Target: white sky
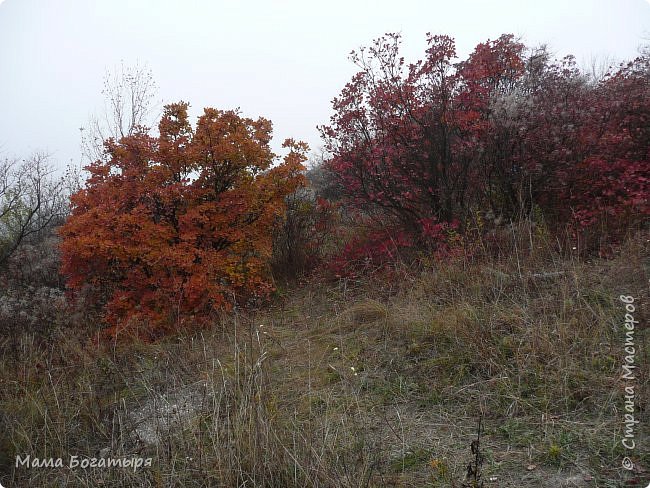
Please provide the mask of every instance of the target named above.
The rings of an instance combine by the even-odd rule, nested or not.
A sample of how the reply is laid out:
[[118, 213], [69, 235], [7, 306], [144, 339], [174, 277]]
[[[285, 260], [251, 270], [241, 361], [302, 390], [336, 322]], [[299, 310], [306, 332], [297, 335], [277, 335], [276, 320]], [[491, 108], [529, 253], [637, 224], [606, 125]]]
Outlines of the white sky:
[[184, 100], [190, 102], [195, 116], [206, 106], [224, 109], [240, 107], [246, 116], [262, 115], [274, 121], [275, 147], [287, 136], [307, 141], [314, 150], [321, 144], [316, 126], [328, 122], [331, 102], [356, 69], [347, 59], [348, 53], [386, 32], [402, 32], [407, 60], [412, 61], [423, 56], [426, 31], [455, 36], [460, 56], [466, 56], [477, 43], [509, 32], [521, 36], [528, 45], [547, 43], [560, 56], [571, 53], [585, 65], [592, 56], [628, 59], [635, 57], [639, 45], [650, 36], [650, 0], [523, 0], [373, 1], [335, 0], [316, 2], [304, 0], [183, 0], [0, 0], [0, 157], [25, 157], [33, 150], [48, 150], [60, 167], [80, 161], [80, 127], [86, 123], [90, 114], [100, 109], [102, 82], [105, 71], [117, 67], [122, 59], [125, 64], [145, 63], [152, 69], [162, 103]]

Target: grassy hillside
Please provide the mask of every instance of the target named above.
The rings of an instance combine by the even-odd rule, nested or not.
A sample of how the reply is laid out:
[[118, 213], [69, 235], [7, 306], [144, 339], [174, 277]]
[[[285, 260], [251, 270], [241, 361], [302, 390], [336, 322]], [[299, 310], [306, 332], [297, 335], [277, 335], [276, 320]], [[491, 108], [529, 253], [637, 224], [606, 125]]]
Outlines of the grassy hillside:
[[[270, 307], [227, 315], [211, 329], [177, 336], [155, 344], [116, 344], [98, 347], [70, 329], [51, 326], [47, 337], [31, 332], [3, 338], [0, 361], [0, 479], [5, 486], [244, 486], [252, 487], [473, 486], [465, 478], [480, 417], [484, 428], [481, 437], [482, 479], [487, 487], [613, 487], [647, 483], [649, 473], [625, 471], [620, 465], [624, 455], [631, 456], [638, 466], [650, 469], [649, 360], [647, 328], [650, 265], [647, 235], [632, 239], [615, 259], [586, 262], [556, 254], [531, 234], [522, 234], [502, 248], [500, 257], [460, 258], [450, 263], [425, 263], [416, 268], [398, 265], [359, 280], [323, 281], [317, 278], [279, 289]], [[624, 381], [620, 378], [625, 354], [624, 306], [620, 294], [635, 296], [636, 337], [635, 448], [631, 455], [620, 443], [624, 430]], [[69, 469], [69, 456], [153, 458], [151, 468]], [[15, 468], [15, 456], [29, 454], [33, 457], [63, 457], [64, 468]]]

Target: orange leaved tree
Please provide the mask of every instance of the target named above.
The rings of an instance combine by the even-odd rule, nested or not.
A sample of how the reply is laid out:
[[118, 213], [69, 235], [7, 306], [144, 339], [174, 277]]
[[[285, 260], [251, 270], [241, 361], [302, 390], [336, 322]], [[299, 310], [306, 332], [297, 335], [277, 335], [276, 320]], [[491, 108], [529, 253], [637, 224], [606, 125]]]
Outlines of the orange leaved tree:
[[118, 141], [109, 139], [105, 144], [108, 157], [87, 167], [90, 174], [85, 187], [71, 197], [72, 212], [62, 229], [63, 274], [72, 293], [84, 289], [94, 304], [104, 307], [104, 316], [113, 334], [125, 329], [144, 325], [147, 333], [155, 335], [173, 328], [206, 323], [216, 310], [230, 308], [235, 301], [265, 294], [271, 289], [266, 269], [272, 250], [272, 228], [284, 214], [285, 197], [303, 184], [303, 162], [308, 149], [305, 143], [286, 140], [284, 146], [289, 152], [281, 162], [270, 148], [272, 126], [270, 120], [243, 118], [237, 111], [224, 111], [207, 108], [193, 129], [188, 120], [188, 103], [166, 105], [159, 127], [159, 137], [151, 137], [144, 128]]

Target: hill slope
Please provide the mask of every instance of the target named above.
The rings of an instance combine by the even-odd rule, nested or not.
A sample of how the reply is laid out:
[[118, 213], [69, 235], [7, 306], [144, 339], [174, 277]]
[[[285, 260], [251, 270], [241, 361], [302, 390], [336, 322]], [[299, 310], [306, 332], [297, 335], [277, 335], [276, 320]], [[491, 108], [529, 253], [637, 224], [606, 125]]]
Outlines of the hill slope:
[[[270, 308], [227, 316], [214, 329], [180, 336], [157, 344], [124, 344], [97, 350], [66, 330], [53, 330], [48, 342], [27, 334], [3, 346], [0, 401], [2, 414], [1, 481], [12, 486], [461, 486], [481, 418], [482, 479], [488, 487], [556, 486], [615, 487], [648, 479], [650, 436], [648, 410], [649, 387], [647, 335], [649, 262], [648, 241], [639, 237], [612, 260], [587, 263], [549, 253], [514, 252], [507, 257], [429, 265], [417, 270], [400, 266], [364, 279], [322, 284], [315, 280], [281, 291]], [[152, 467], [136, 469], [68, 468], [15, 468], [15, 455], [38, 457], [152, 457]], [[618, 296], [634, 296], [636, 305], [635, 378], [631, 383], [621, 378], [625, 336], [625, 305]], [[620, 442], [624, 432], [624, 386], [635, 388], [635, 450], [627, 451]], [[620, 467], [624, 455], [636, 462], [636, 471], [628, 472]]]

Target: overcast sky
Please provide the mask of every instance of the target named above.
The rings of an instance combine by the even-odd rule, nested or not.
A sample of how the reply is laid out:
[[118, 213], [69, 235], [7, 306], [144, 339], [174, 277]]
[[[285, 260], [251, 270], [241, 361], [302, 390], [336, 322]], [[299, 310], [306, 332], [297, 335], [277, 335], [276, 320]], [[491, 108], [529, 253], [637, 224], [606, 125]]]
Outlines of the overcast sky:
[[349, 52], [386, 32], [402, 32], [407, 60], [417, 60], [424, 51], [426, 31], [454, 36], [460, 56], [465, 56], [479, 42], [498, 37], [501, 33], [514, 33], [531, 45], [547, 43], [558, 56], [573, 53], [582, 64], [594, 57], [634, 58], [643, 39], [650, 37], [650, 0], [527, 0], [371, 1], [337, 0], [314, 2], [303, 0], [183, 0], [0, 0], [0, 157], [25, 157], [35, 150], [49, 151], [60, 167], [80, 161], [80, 127], [86, 124], [89, 116], [100, 109], [103, 75], [121, 64], [148, 64], [159, 87], [159, 100], [165, 103], [181, 100], [191, 102], [194, 117], [206, 106], [225, 109], [240, 107], [246, 116], [264, 116], [273, 120], [276, 142], [288, 137], [305, 140], [314, 150], [321, 144], [316, 126], [328, 122], [330, 102], [356, 70], [347, 58]]

